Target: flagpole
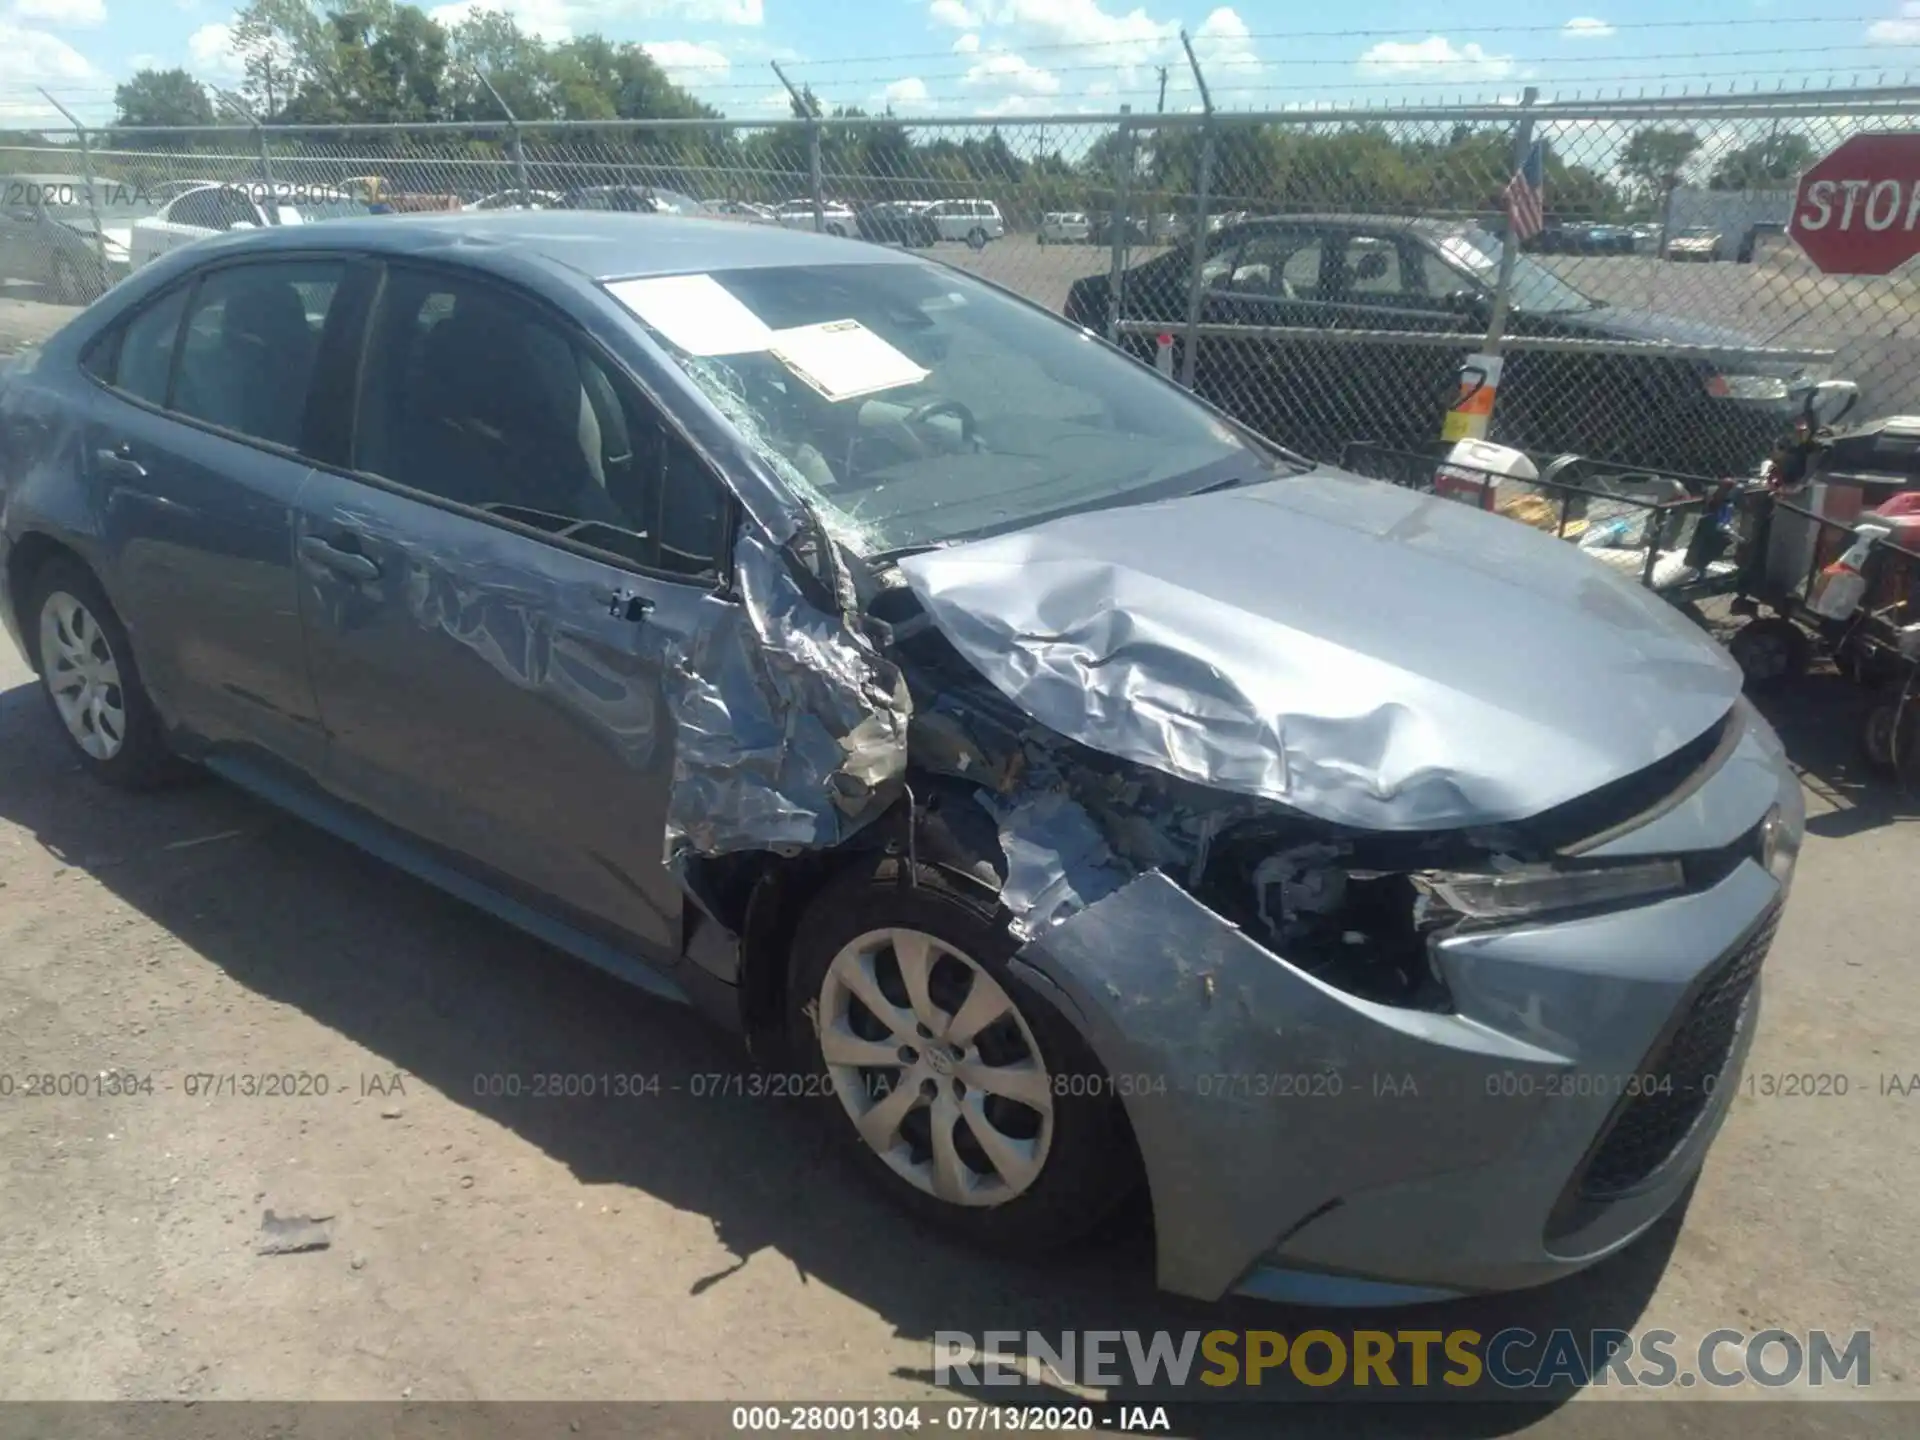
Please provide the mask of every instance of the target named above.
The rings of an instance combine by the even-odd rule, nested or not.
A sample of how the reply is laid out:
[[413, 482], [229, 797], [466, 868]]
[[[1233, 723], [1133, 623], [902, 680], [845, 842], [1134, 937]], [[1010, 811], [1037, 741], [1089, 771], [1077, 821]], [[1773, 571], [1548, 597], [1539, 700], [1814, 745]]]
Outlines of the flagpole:
[[[1505, 223], [1494, 300], [1484, 345], [1485, 354], [1499, 355], [1509, 312], [1513, 274], [1520, 242], [1514, 231], [1511, 202], [1506, 205]], [[1522, 109], [1515, 136], [1514, 173], [1521, 174], [1528, 162], [1534, 141], [1534, 116], [1531, 109], [1538, 99], [1538, 88], [1530, 86], [1525, 89], [1521, 102]], [[1544, 190], [1544, 155], [1542, 161], [1542, 190]]]

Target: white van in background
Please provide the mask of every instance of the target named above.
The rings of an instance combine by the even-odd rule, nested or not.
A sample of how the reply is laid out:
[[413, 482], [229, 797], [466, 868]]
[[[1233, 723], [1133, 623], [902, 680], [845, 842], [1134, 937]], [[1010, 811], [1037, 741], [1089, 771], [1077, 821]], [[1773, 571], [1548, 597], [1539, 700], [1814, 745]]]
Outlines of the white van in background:
[[982, 248], [988, 241], [1003, 238], [1005, 234], [1004, 220], [995, 202], [981, 199], [956, 199], [933, 202], [924, 212], [934, 221], [941, 240], [964, 240], [976, 248]]

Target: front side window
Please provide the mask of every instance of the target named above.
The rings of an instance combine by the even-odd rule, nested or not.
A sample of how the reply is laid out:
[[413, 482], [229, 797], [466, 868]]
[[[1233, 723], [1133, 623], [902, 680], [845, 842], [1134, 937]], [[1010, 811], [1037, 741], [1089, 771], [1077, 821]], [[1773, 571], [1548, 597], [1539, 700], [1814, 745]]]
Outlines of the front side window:
[[640, 564], [695, 579], [715, 576], [725, 549], [727, 500], [718, 479], [655, 410], [594, 351], [519, 296], [462, 277], [394, 268], [377, 309], [357, 406], [354, 467], [420, 491], [578, 540]]
[[734, 427], [851, 546], [875, 555], [1018, 527], [1044, 517], [1189, 491], [1225, 479], [1249, 481], [1284, 472], [1181, 391], [1058, 319], [957, 274], [907, 263], [725, 270], [710, 277], [772, 331], [832, 324], [831, 333], [809, 332], [805, 358], [794, 358], [803, 337], [754, 351], [710, 356], [689, 353], [656, 327], [650, 331]]
[[[1538, 313], [1559, 313], [1594, 310], [1600, 304], [1524, 254], [1515, 254], [1512, 276], [1512, 305], [1517, 310]], [[1454, 269], [1476, 281], [1475, 288], [1491, 295], [1497, 283], [1502, 241], [1482, 230], [1471, 229], [1438, 237], [1436, 243], [1441, 257]]]
[[301, 260], [243, 265], [214, 270], [194, 291], [170, 407], [176, 412], [258, 440], [294, 448], [300, 444], [308, 390], [326, 318], [346, 269], [342, 262]]

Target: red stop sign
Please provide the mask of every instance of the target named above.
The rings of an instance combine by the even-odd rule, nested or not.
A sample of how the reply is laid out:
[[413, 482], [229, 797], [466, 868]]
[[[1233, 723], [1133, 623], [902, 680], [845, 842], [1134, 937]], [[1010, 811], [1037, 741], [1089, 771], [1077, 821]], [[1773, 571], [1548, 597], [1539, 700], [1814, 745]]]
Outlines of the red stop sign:
[[1862, 134], [1847, 140], [1807, 171], [1799, 182], [1789, 231], [1812, 262], [1826, 274], [1884, 275], [1920, 253], [1920, 132]]

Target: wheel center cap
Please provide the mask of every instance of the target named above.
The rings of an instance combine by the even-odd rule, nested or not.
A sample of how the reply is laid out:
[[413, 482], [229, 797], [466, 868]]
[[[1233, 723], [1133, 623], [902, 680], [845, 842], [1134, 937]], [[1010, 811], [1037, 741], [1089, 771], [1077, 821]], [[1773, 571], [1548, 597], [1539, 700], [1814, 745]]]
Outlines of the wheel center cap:
[[930, 1045], [924, 1053], [928, 1064], [935, 1074], [945, 1077], [953, 1074], [954, 1062], [952, 1056], [942, 1047]]

